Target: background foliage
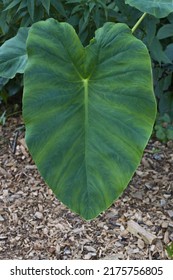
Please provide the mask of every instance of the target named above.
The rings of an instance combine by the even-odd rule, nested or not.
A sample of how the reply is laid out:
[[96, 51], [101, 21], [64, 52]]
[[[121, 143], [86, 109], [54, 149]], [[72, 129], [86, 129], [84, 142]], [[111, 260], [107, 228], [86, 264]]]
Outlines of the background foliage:
[[[127, 24], [132, 28], [142, 13], [126, 4], [124, 0], [108, 1], [96, 0], [86, 0], [88, 1], [79, 0], [0, 0], [0, 45], [2, 45], [9, 39], [15, 37], [20, 27], [29, 27], [35, 22], [52, 17], [60, 21], [64, 21], [70, 23], [76, 30], [83, 44], [87, 45], [89, 41], [94, 35], [95, 30], [103, 25], [106, 21], [115, 22], [122, 22]], [[155, 93], [158, 104], [158, 116], [155, 127], [155, 134], [160, 140], [165, 141], [173, 138], [173, 61], [173, 13], [164, 18], [158, 19], [151, 15], [147, 15], [134, 35], [139, 38], [147, 45], [152, 59], [153, 68], [154, 84]], [[11, 102], [20, 106], [21, 102], [22, 90], [23, 85], [22, 74], [17, 74], [13, 79], [5, 77], [0, 77], [0, 98], [1, 108], [0, 117], [8, 109], [8, 104]], [[0, 62], [1, 60], [1, 52], [0, 54]]]

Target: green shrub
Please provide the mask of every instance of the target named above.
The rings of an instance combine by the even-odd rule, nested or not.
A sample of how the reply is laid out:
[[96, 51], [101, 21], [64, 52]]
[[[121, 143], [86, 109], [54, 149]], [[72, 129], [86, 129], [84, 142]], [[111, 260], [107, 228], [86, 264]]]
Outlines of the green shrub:
[[[5, 0], [0, 2], [0, 46], [9, 39], [15, 37], [21, 27], [25, 27], [24, 31], [35, 22], [49, 18], [54, 18], [61, 22], [68, 22], [74, 27], [80, 39], [84, 45], [88, 44], [90, 40], [94, 35], [95, 30], [100, 27], [106, 22], [122, 22], [128, 24], [128, 26], [132, 28], [137, 20], [140, 16], [141, 12], [135, 8], [128, 5], [123, 0], [111, 1], [98, 1], [94, 0], [82, 1], [75, 1], [39, 0], [32, 1], [22, 0]], [[161, 108], [170, 107], [172, 95], [173, 50], [173, 38], [172, 34], [173, 18], [173, 13], [170, 13], [167, 17], [159, 19], [152, 15], [148, 15], [141, 24], [135, 34], [139, 38], [147, 45], [152, 59], [153, 65], [154, 84], [155, 92], [158, 103], [158, 110], [162, 117], [163, 113], [171, 114], [168, 112]], [[0, 84], [0, 101], [4, 100], [4, 90], [5, 92], [5, 101], [12, 95], [4, 89], [2, 91], [2, 78]], [[3, 48], [0, 48], [0, 62], [6, 60], [6, 52], [4, 52]], [[4, 78], [1, 65], [0, 72], [0, 76]], [[14, 69], [14, 75], [19, 72], [20, 69]], [[16, 43], [21, 45], [21, 39]], [[17, 59], [18, 58], [17, 53], [13, 52]], [[7, 75], [10, 80], [14, 77]]]
[[156, 136], [160, 141], [165, 142], [170, 141], [168, 140], [173, 140], [173, 122], [168, 114], [164, 114], [163, 116], [159, 115], [156, 120], [156, 123], [154, 128]]
[[[122, 22], [127, 24], [132, 28], [141, 14], [137, 9], [125, 4], [125, 1], [120, 0], [114, 1], [98, 1], [94, 0], [82, 1], [75, 1], [39, 0], [32, 1], [22, 0], [9, 0], [0, 2], [0, 44], [13, 37], [16, 35], [20, 27], [29, 27], [35, 22], [52, 17], [61, 22], [61, 21], [70, 23], [75, 29], [81, 40], [84, 45], [88, 44], [90, 40], [94, 35], [95, 30], [100, 27], [106, 22]], [[154, 85], [156, 97], [158, 101], [158, 109], [161, 115], [168, 112], [163, 112], [162, 108], [170, 105], [170, 98], [172, 98], [172, 82], [173, 60], [173, 38], [172, 34], [173, 26], [173, 14], [169, 14], [168, 16], [162, 19], [157, 18], [152, 15], [148, 15], [141, 24], [135, 35], [145, 43], [149, 49], [153, 64]], [[0, 100], [3, 101], [2, 82], [0, 88]], [[2, 61], [4, 54], [3, 48], [0, 51], [0, 62]], [[1, 77], [5, 77], [1, 67], [0, 71]], [[17, 43], [21, 44], [20, 39]], [[8, 99], [8, 91], [6, 95]]]

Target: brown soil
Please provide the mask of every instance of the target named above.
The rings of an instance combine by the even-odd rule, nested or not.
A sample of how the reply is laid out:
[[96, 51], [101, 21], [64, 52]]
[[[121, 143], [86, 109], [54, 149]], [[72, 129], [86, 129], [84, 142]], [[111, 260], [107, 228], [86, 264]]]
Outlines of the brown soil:
[[[22, 130], [20, 118], [10, 118], [4, 127], [0, 127], [0, 259], [98, 259], [102, 258], [125, 259], [168, 259], [166, 247], [173, 239], [173, 143], [162, 144], [157, 141], [150, 141], [144, 154], [141, 164], [135, 174], [128, 187], [121, 197], [110, 208], [95, 219], [88, 222], [83, 220], [77, 215], [73, 213], [55, 198], [51, 191], [41, 178], [26, 148], [24, 140], [24, 131]], [[134, 233], [126, 226], [132, 219], [145, 231], [145, 235], [152, 234], [153, 240], [149, 241], [140, 232]]]

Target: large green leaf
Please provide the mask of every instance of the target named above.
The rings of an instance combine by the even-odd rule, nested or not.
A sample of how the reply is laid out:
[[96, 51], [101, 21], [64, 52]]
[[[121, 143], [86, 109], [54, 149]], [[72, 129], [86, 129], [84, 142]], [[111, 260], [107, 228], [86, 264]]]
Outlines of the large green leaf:
[[35, 23], [31, 28], [27, 39], [28, 61], [24, 77], [24, 96], [23, 105], [24, 119], [26, 126], [26, 142], [33, 158], [44, 179], [50, 186], [56, 195], [63, 203], [86, 219], [91, 219], [110, 206], [113, 202], [124, 190], [139, 164], [144, 149], [151, 134], [155, 115], [155, 101], [152, 86], [151, 67], [148, 52], [144, 44], [133, 36], [130, 29], [124, 24], [107, 23], [101, 28], [96, 31], [95, 38], [91, 40], [90, 45], [84, 48], [74, 30], [68, 23], [59, 23], [55, 20], [50, 19], [44, 22]]
[[150, 14], [156, 16], [154, 17], [160, 18], [168, 16], [172, 11], [173, 13], [173, 0], [136, 0], [125, 0], [125, 3], [130, 5], [138, 9], [143, 12], [146, 12]]
[[22, 27], [21, 27], [18, 32], [16, 36], [6, 41], [0, 48], [0, 76], [2, 77], [11, 79], [12, 78], [17, 74], [15, 73], [23, 73], [26, 65], [27, 60], [26, 47], [26, 41], [28, 34], [28, 29], [30, 28]]

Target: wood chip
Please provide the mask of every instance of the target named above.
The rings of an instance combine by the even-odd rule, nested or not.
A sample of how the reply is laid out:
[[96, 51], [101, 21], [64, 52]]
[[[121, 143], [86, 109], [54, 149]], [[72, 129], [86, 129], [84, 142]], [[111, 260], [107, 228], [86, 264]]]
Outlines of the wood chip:
[[173, 222], [171, 222], [170, 221], [169, 226], [173, 228]]
[[18, 224], [18, 218], [17, 213], [12, 213], [12, 219], [15, 226]]
[[161, 225], [163, 229], [164, 228], [168, 228], [168, 226], [169, 222], [163, 221]]
[[27, 150], [28, 149], [26, 143], [25, 138], [21, 138], [20, 140], [19, 138], [19, 141], [23, 147]]
[[25, 169], [30, 169], [33, 170], [31, 169], [36, 169], [38, 168], [34, 165], [27, 165], [26, 164]]
[[115, 254], [117, 255], [112, 254], [114, 255], [109, 255], [101, 259], [106, 260], [117, 260], [125, 258], [124, 257], [124, 255], [120, 253], [121, 254]]
[[149, 168], [150, 166], [150, 165], [147, 159], [145, 158], [143, 158], [142, 161], [141, 161], [145, 168]]
[[164, 243], [167, 244], [170, 242], [169, 236], [169, 232], [167, 230], [164, 235]]
[[13, 176], [8, 172], [4, 169], [5, 168], [0, 167], [0, 175], [7, 176], [5, 177], [10, 178]]
[[143, 239], [143, 241], [147, 244], [151, 244], [156, 240], [156, 236], [152, 234], [146, 230], [137, 223], [132, 220], [130, 220], [129, 222], [128, 220], [128, 225], [127, 230], [134, 235], [142, 239]]
[[4, 240], [8, 238], [8, 237], [4, 235], [0, 235], [0, 240]]
[[168, 210], [167, 212], [170, 217], [173, 218], [173, 210]]
[[133, 193], [130, 195], [134, 198], [141, 200], [143, 200], [143, 193], [141, 191], [137, 191]]
[[165, 199], [161, 199], [160, 202], [160, 204], [162, 207], [166, 205], [166, 200]]
[[138, 243], [137, 244], [140, 249], [143, 249], [145, 246], [145, 244], [143, 240], [142, 239], [138, 239]]
[[90, 252], [96, 252], [96, 249], [94, 247], [90, 246], [84, 246], [85, 249]]
[[87, 253], [89, 254], [84, 255], [83, 259], [86, 260], [90, 260], [92, 258], [92, 254], [91, 253]]
[[0, 216], [0, 222], [3, 222], [4, 220], [3, 216], [1, 214]]
[[145, 175], [144, 172], [138, 170], [137, 169], [135, 173], [139, 176], [142, 177], [146, 176]]
[[35, 215], [36, 218], [42, 220], [43, 218], [43, 214], [40, 212], [36, 212]]
[[59, 244], [57, 244], [55, 250], [57, 255], [60, 254], [61, 249]]

